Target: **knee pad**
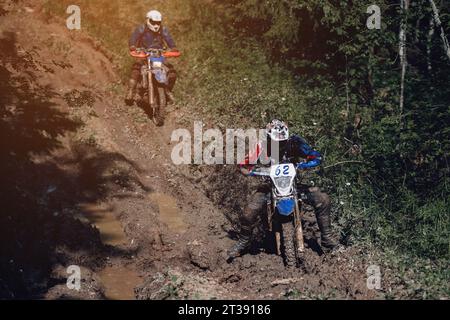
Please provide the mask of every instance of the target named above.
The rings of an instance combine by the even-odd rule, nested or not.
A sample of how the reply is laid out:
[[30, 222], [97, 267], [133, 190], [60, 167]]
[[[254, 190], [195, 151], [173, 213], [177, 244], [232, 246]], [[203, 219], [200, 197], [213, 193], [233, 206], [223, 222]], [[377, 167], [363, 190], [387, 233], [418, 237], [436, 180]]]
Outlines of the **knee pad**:
[[260, 193], [255, 193], [251, 198], [248, 207], [253, 210], [262, 210], [267, 202], [267, 198], [265, 194]]

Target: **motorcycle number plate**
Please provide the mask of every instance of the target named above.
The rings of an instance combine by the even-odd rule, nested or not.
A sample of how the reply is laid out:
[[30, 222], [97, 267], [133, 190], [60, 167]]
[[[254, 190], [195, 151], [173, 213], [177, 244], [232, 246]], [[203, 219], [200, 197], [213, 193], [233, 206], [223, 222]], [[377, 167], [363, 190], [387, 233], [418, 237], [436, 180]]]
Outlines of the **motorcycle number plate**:
[[271, 176], [274, 177], [292, 177], [296, 175], [296, 170], [294, 165], [292, 164], [283, 164], [279, 165], [276, 165], [271, 167]]
[[153, 67], [157, 68], [161, 68], [162, 66], [162, 62], [160, 61], [155, 61], [152, 63]]

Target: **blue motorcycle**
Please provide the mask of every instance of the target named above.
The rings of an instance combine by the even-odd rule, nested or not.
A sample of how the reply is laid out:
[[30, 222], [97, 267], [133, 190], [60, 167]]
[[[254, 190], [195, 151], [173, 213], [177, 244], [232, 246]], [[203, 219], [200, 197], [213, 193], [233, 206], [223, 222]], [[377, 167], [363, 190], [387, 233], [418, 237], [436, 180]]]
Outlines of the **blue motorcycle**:
[[163, 49], [146, 49], [140, 48], [135, 51], [130, 52], [132, 57], [140, 59], [145, 59], [146, 63], [141, 66], [141, 73], [140, 90], [144, 96], [147, 95], [148, 103], [152, 111], [153, 119], [154, 123], [159, 126], [163, 125], [165, 116], [165, 111], [167, 104], [167, 97], [166, 93], [168, 89], [169, 82], [168, 75], [169, 69], [165, 63], [167, 58], [172, 57], [178, 57], [182, 54], [178, 51], [167, 51]]
[[275, 237], [277, 254], [283, 257], [286, 266], [297, 266], [303, 262], [305, 249], [303, 236], [303, 232], [301, 220], [303, 213], [300, 209], [302, 204], [302, 200], [298, 198], [296, 178], [297, 180], [297, 166], [291, 163], [277, 164], [270, 167], [261, 167], [254, 170], [253, 175], [263, 177], [271, 181], [271, 196], [267, 204], [267, 212], [269, 232], [275, 232]]

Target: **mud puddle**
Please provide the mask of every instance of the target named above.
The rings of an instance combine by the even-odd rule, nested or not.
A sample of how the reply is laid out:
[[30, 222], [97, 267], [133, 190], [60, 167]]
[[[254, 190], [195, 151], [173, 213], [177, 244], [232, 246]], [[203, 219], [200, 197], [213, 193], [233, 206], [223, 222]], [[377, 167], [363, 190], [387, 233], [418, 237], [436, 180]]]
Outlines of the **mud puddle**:
[[183, 220], [175, 199], [167, 195], [160, 193], [150, 193], [150, 199], [158, 205], [159, 209], [159, 217], [160, 221], [168, 226], [169, 230], [179, 234], [184, 233], [187, 229], [187, 225]]
[[98, 273], [98, 274], [105, 289], [105, 297], [110, 300], [134, 300], [135, 298], [134, 288], [142, 283], [142, 279], [137, 275], [136, 271], [129, 267], [115, 266], [108, 266]]
[[98, 205], [92, 204], [87, 205], [83, 205], [82, 208], [84, 212], [84, 217], [88, 219], [90, 223], [96, 226], [99, 230], [101, 239], [103, 243], [109, 245], [113, 246], [117, 246], [127, 244], [128, 241], [121, 225], [119, 221], [115, 217], [111, 209], [105, 206]]
[[[105, 297], [110, 300], [131, 300], [135, 299], [134, 288], [143, 282], [134, 269], [130, 267], [125, 267], [118, 265], [106, 267], [97, 273], [105, 289]], [[120, 223], [115, 217], [110, 207], [104, 205], [90, 204], [82, 205], [83, 215], [91, 224], [96, 226], [100, 233], [101, 240], [105, 245], [117, 246], [126, 245], [128, 241]]]

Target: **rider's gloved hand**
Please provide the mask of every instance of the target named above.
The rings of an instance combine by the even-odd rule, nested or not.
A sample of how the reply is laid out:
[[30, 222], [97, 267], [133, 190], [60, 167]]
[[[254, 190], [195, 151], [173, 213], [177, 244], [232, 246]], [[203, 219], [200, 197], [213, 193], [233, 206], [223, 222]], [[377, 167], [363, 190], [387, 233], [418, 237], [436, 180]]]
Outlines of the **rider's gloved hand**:
[[137, 47], [136, 49], [136, 46], [130, 46], [129, 50], [132, 51], [136, 51]]
[[240, 169], [241, 173], [246, 176], [250, 175], [252, 173], [252, 169], [251, 171], [250, 169], [243, 166]]
[[301, 163], [297, 163], [297, 170], [304, 170], [306, 169], [304, 165], [305, 163], [303, 162], [299, 162]]
[[171, 51], [174, 52], [178, 52], [180, 51], [176, 48], [171, 48], [170, 52]]

